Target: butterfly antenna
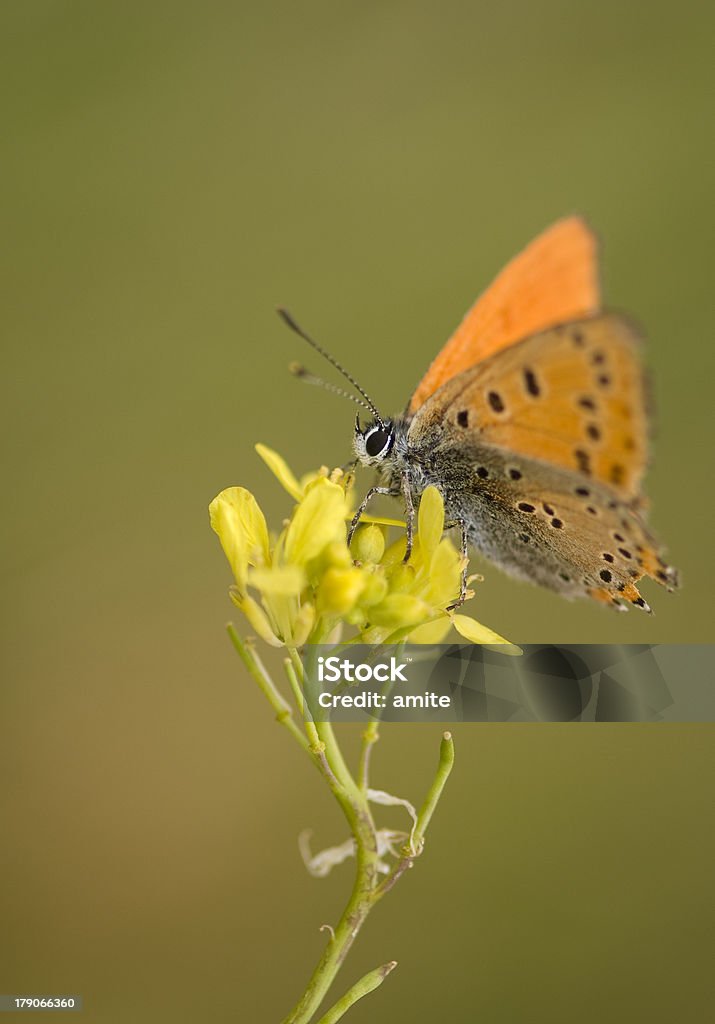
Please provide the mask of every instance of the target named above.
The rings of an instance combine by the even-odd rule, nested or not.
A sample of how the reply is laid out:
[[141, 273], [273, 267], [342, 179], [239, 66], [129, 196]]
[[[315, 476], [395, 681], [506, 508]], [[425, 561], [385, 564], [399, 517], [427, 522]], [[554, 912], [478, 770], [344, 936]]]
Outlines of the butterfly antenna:
[[314, 374], [301, 364], [294, 362], [289, 365], [289, 371], [296, 377], [307, 383], [324, 388], [326, 390], [348, 399], [365, 409], [374, 414], [374, 409], [365, 401], [342, 388], [330, 382], [328, 382]]
[[[348, 380], [364, 399], [365, 407], [373, 414], [380, 425], [384, 426], [383, 421], [375, 405], [364, 390], [350, 373], [332, 356], [301, 328], [286, 309], [281, 306], [276, 310], [287, 326], [311, 346], [343, 376]], [[311, 383], [317, 383], [321, 378], [315, 378], [306, 372], [296, 374]], [[340, 390], [321, 381], [320, 383], [328, 389], [340, 393]], [[341, 393], [362, 405], [358, 399], [345, 392]]]

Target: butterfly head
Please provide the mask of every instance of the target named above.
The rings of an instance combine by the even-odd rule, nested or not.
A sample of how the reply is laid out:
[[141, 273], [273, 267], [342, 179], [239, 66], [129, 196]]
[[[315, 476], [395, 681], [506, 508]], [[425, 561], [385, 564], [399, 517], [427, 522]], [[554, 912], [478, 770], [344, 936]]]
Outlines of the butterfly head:
[[357, 415], [353, 440], [353, 446], [355, 454], [360, 463], [366, 466], [380, 466], [390, 454], [395, 442], [395, 426], [392, 421], [377, 419], [371, 421], [363, 428]]

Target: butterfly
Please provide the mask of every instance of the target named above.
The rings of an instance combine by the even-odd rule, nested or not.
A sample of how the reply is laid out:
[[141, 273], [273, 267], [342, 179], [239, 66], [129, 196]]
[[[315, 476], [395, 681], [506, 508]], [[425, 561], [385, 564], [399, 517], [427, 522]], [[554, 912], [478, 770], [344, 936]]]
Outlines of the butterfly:
[[[641, 339], [630, 319], [601, 307], [597, 240], [583, 217], [571, 216], [554, 223], [514, 258], [479, 298], [427, 370], [400, 416], [385, 419], [353, 378], [281, 311], [287, 322], [336, 366], [358, 389], [373, 418], [363, 426], [357, 416], [352, 446], [358, 463], [378, 469], [381, 483], [369, 489], [350, 526], [353, 532], [374, 494], [402, 495], [407, 518], [407, 561], [411, 551], [415, 512], [424, 488], [433, 484], [442, 494], [448, 523], [460, 527], [465, 564], [469, 544], [509, 575], [538, 584], [568, 598], [584, 596], [622, 610], [632, 605], [651, 612], [636, 584], [648, 576], [672, 591], [678, 584], [677, 571], [669, 565], [645, 521], [646, 503], [640, 487], [648, 459], [649, 403], [641, 359]], [[466, 597], [466, 568], [458, 602]]]

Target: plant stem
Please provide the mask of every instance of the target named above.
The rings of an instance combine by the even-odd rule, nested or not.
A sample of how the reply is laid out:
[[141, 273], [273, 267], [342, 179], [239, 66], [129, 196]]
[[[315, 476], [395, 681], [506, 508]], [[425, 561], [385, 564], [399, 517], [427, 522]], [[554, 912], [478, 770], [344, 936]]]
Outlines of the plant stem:
[[405, 848], [403, 855], [388, 875], [380, 884], [375, 895], [375, 901], [381, 899], [396, 883], [405, 871], [412, 867], [415, 858], [421, 854], [424, 846], [425, 833], [452, 769], [454, 762], [454, 745], [451, 733], [447, 731], [443, 735], [440, 747], [440, 756], [436, 775], [419, 812], [412, 839], [413, 849]]
[[[314, 723], [320, 742], [324, 745], [325, 755], [332, 771], [346, 792], [353, 793], [359, 797], [359, 791], [345, 762], [334, 735], [331, 723], [327, 721], [319, 721]], [[297, 677], [301, 685], [304, 683], [304, 669], [299, 653], [295, 648], [289, 647], [287, 650]], [[343, 804], [342, 794], [335, 792], [337, 798]]]
[[335, 1024], [354, 1003], [377, 988], [397, 965], [397, 961], [391, 961], [371, 971], [350, 988], [346, 994], [324, 1015], [319, 1019], [318, 1024]]
[[[454, 749], [451, 733], [445, 733], [442, 739], [437, 773], [419, 813], [414, 839], [414, 851], [407, 850], [384, 881], [378, 885], [376, 833], [365, 794], [353, 784], [353, 789], [340, 800], [356, 841], [357, 869], [352, 894], [332, 937], [317, 966], [300, 1001], [282, 1024], [307, 1024], [313, 1017], [339, 970], [368, 914], [379, 900], [393, 887], [423, 849], [425, 832], [449, 775], [454, 761]], [[342, 1014], [361, 996], [356, 994], [352, 1001], [336, 1003], [330, 1014], [343, 1005]], [[320, 1024], [339, 1019], [328, 1015]], [[344, 998], [352, 995], [352, 988]], [[366, 988], [361, 994], [371, 990]]]
[[418, 850], [423, 845], [425, 833], [441, 796], [454, 763], [454, 742], [450, 732], [446, 730], [443, 734], [440, 746], [439, 764], [435, 778], [418, 813], [418, 818], [414, 834], [414, 841]]
[[379, 722], [373, 718], [368, 724], [362, 736], [362, 744], [358, 777], [361, 791], [366, 794], [369, 785], [369, 770], [370, 758], [373, 746], [379, 740]]
[[358, 833], [354, 833], [357, 843], [357, 872], [351, 896], [320, 960], [316, 967], [300, 1000], [293, 1010], [285, 1019], [284, 1024], [307, 1024], [311, 1020], [334, 980], [373, 904], [377, 871], [377, 852], [374, 827], [370, 825], [369, 848], [365, 844], [368, 830], [367, 823], [363, 817]]
[[[303, 693], [299, 682], [291, 659], [287, 657], [284, 661], [284, 668], [288, 679], [291, 686], [299, 713], [305, 717], [305, 703]], [[317, 730], [313, 721], [312, 719], [305, 719], [305, 727], [311, 748], [317, 751], [320, 745], [320, 741]]]
[[308, 741], [293, 720], [291, 708], [277, 689], [269, 674], [263, 665], [253, 646], [250, 642], [244, 643], [238, 635], [233, 624], [229, 623], [227, 627], [227, 631], [233, 645], [250, 673], [256, 681], [276, 713], [276, 720], [287, 728], [293, 737], [306, 752], [310, 753]]
[[[397, 881], [423, 849], [424, 836], [453, 764], [454, 750], [451, 735], [446, 732], [443, 736], [437, 773], [419, 813], [412, 848], [406, 851], [387, 877], [379, 884], [377, 835], [368, 800], [368, 777], [370, 750], [379, 737], [378, 721], [371, 721], [365, 729], [357, 783], [347, 767], [330, 722], [305, 722], [309, 741], [293, 720], [291, 708], [278, 690], [251, 643], [242, 641], [230, 623], [228, 633], [237, 652], [276, 713], [276, 719], [283, 724], [321, 770], [348, 821], [356, 848], [356, 874], [350, 898], [298, 1004], [284, 1020], [284, 1024], [309, 1024], [326, 995], [371, 909]], [[379, 986], [396, 964], [392, 961], [364, 975], [321, 1019], [319, 1024], [335, 1024], [355, 1002]], [[284, 666], [300, 712], [303, 713], [303, 664], [296, 649], [288, 647], [289, 658], [285, 659]]]

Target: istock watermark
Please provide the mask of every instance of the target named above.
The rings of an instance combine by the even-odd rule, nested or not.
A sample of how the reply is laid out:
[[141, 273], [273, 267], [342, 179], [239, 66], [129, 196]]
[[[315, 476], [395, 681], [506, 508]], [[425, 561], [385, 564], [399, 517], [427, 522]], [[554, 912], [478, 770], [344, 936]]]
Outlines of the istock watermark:
[[365, 662], [356, 663], [348, 658], [341, 659], [337, 656], [319, 656], [317, 660], [318, 678], [320, 682], [336, 682], [342, 680], [349, 682], [361, 682], [374, 681], [381, 682], [408, 681], [404, 673], [407, 666], [407, 662], [399, 663], [395, 656], [389, 657], [389, 663], [379, 662], [373, 665]]
[[306, 705], [305, 714], [316, 721], [364, 721], [377, 718], [385, 721], [484, 722], [600, 722], [715, 721], [715, 645], [525, 645], [520, 655], [474, 645], [422, 645], [372, 646], [350, 645], [329, 647], [325, 645], [306, 647], [304, 655]]

